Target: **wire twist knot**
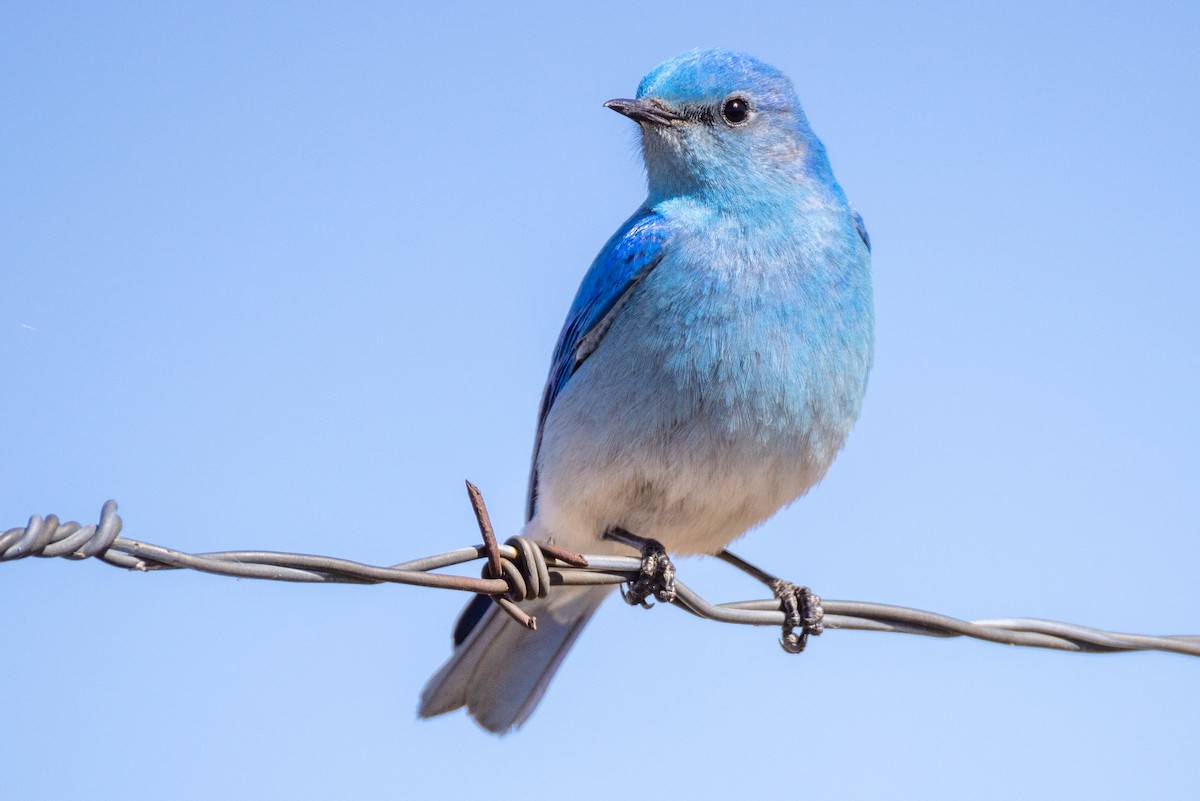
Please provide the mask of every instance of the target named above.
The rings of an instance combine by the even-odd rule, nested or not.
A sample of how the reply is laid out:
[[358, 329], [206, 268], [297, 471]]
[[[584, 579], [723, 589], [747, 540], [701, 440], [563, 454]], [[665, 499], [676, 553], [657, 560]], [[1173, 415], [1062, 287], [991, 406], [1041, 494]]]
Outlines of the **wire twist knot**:
[[514, 548], [518, 552], [515, 560], [500, 555], [498, 575], [491, 559], [485, 562], [482, 569], [482, 577], [486, 579], [502, 579], [508, 584], [508, 591], [502, 596], [515, 602], [547, 597], [550, 587], [550, 579], [548, 567], [543, 552], [536, 542], [523, 537], [515, 536], [508, 539], [505, 544]]
[[43, 518], [37, 515], [31, 516], [27, 526], [10, 529], [0, 535], [0, 562], [14, 560], [30, 556], [43, 557], [61, 557], [78, 560], [104, 554], [117, 538], [122, 528], [122, 522], [115, 501], [109, 500], [103, 506], [99, 524], [82, 525], [73, 521], [61, 523], [55, 514]]

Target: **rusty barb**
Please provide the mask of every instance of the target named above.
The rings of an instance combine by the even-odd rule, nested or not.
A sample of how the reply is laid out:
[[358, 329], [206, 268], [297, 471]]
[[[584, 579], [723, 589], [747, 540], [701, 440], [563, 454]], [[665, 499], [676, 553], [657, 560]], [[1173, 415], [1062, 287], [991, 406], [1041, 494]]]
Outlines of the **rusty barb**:
[[[120, 536], [122, 525], [115, 501], [105, 502], [98, 524], [63, 523], [55, 515], [30, 517], [27, 525], [0, 533], [0, 562], [32, 557], [100, 560], [116, 567], [145, 572], [188, 569], [234, 577], [310, 583], [404, 584], [477, 593], [492, 597], [509, 614], [531, 630], [537, 621], [520, 607], [521, 601], [545, 597], [560, 585], [620, 585], [636, 581], [643, 569], [641, 558], [576, 554], [549, 543], [515, 537], [499, 545], [480, 490], [468, 482], [468, 492], [484, 543], [383, 567], [338, 558], [268, 551], [226, 551], [191, 554]], [[1112, 632], [1078, 625], [1038, 619], [995, 619], [969, 622], [931, 612], [886, 604], [819, 599], [804, 587], [781, 581], [726, 552], [720, 558], [772, 586], [774, 598], [713, 604], [676, 579], [672, 605], [700, 617], [727, 623], [780, 628], [785, 650], [799, 651], [808, 635], [827, 630], [884, 631], [947, 638], [964, 636], [999, 643], [1085, 653], [1113, 653], [1154, 650], [1200, 657], [1200, 635], [1148, 635]], [[434, 571], [479, 560], [485, 561], [480, 578]]]
[[489, 594], [499, 607], [527, 629], [536, 630], [536, 619], [519, 608], [518, 602], [533, 597], [546, 597], [552, 582], [546, 557], [573, 567], [587, 568], [589, 563], [585, 557], [544, 541], [535, 541], [520, 537], [510, 538], [505, 544], [517, 551], [517, 561], [507, 560], [501, 552], [482, 494], [475, 485], [466, 481], [467, 492], [483, 538], [487, 561], [482, 572], [483, 579], [503, 579], [509, 589], [504, 594]]

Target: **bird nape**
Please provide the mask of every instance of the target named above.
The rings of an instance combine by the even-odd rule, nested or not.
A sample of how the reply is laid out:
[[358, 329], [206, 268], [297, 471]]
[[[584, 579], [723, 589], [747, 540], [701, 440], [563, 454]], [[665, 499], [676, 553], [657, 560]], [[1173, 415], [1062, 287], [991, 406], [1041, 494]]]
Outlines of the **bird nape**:
[[[744, 54], [718, 49], [687, 52], [654, 68], [640, 83], [635, 97], [605, 103], [640, 126], [648, 189], [647, 199], [606, 243], [584, 277], [556, 344], [538, 415], [524, 535], [586, 553], [628, 553], [628, 546], [604, 536], [617, 529], [657, 542], [674, 554], [714, 554], [817, 484], [841, 449], [860, 410], [872, 361], [873, 317], [869, 238], [833, 175], [823, 145], [810, 128], [789, 79], [775, 68]], [[428, 718], [462, 707], [488, 731], [504, 733], [527, 720], [574, 641], [610, 589], [603, 587], [558, 587], [548, 597], [522, 605], [539, 620], [536, 632], [523, 628], [484, 598], [469, 604], [455, 629], [454, 652], [421, 693], [420, 714]]]

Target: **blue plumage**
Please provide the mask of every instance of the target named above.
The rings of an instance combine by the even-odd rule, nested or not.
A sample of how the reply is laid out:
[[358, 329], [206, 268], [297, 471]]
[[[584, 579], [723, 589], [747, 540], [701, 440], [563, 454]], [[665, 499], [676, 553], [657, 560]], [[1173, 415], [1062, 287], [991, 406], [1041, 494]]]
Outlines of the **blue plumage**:
[[[642, 81], [636, 98], [606, 104], [640, 124], [648, 181], [647, 202], [610, 239], [583, 280], [556, 346], [539, 414], [525, 534], [589, 553], [617, 550], [600, 536], [614, 526], [661, 541], [675, 553], [714, 553], [813, 487], [832, 463], [860, 410], [872, 357], [873, 327], [869, 237], [832, 174], [823, 146], [810, 128], [786, 76], [751, 57], [723, 50], [687, 52], [657, 67]], [[463, 706], [488, 730], [505, 731], [527, 719], [574, 639], [604, 597], [605, 589], [572, 588], [530, 605], [540, 625], [532, 634], [475, 602], [456, 627], [456, 652], [422, 693], [421, 715], [432, 715]]]

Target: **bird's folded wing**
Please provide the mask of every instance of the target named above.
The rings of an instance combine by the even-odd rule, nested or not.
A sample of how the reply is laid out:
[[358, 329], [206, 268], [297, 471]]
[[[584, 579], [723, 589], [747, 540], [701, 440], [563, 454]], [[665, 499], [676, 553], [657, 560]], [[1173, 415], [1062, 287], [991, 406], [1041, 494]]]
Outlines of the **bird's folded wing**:
[[585, 276], [577, 293], [555, 347], [550, 371], [541, 402], [532, 460], [527, 507], [527, 519], [533, 519], [537, 500], [537, 462], [545, 421], [555, 400], [576, 370], [597, 347], [629, 295], [637, 285], [663, 259], [666, 243], [666, 222], [657, 212], [642, 208], [626, 221], [605, 245]]

